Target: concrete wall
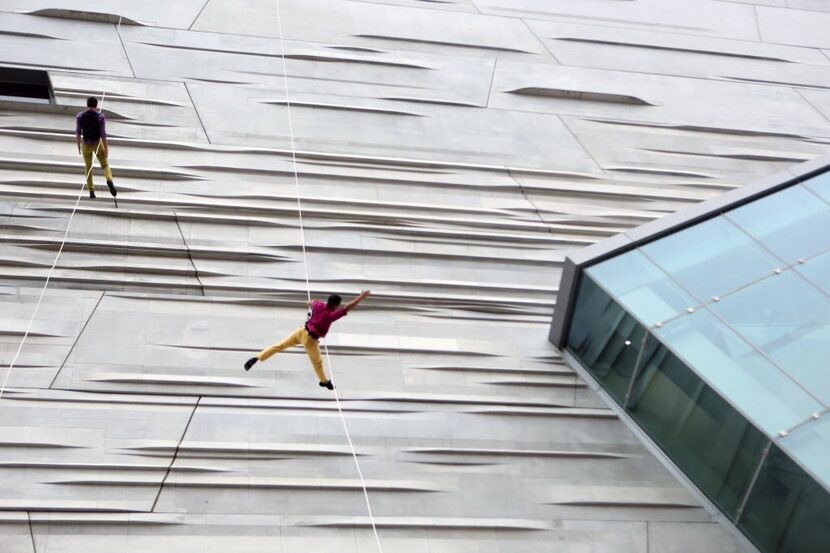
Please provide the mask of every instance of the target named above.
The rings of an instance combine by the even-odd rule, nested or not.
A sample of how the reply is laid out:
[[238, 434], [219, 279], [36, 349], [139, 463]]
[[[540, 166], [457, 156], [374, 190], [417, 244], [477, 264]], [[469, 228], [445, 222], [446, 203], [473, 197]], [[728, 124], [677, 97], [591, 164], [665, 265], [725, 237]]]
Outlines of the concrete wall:
[[[738, 543], [678, 484], [563, 362], [546, 337], [565, 253], [830, 150], [829, 7], [818, 1], [523, 0], [423, 1], [281, 0], [282, 22], [312, 294], [374, 292], [372, 298], [335, 327], [328, 340], [334, 372], [386, 551], [402, 553], [683, 553], [739, 551]], [[82, 198], [47, 294], [0, 405], [0, 549], [3, 553], [274, 552], [376, 552], [357, 475], [331, 393], [318, 387], [302, 350], [285, 353], [245, 374], [241, 361], [303, 322], [305, 285], [276, 10], [273, 0], [150, 1], [0, 0], [1, 63], [50, 70], [57, 106], [0, 101], [0, 362], [7, 366], [21, 340], [83, 181], [72, 117], [87, 96], [105, 91], [112, 164], [120, 192], [116, 211], [97, 172], [98, 200]]]

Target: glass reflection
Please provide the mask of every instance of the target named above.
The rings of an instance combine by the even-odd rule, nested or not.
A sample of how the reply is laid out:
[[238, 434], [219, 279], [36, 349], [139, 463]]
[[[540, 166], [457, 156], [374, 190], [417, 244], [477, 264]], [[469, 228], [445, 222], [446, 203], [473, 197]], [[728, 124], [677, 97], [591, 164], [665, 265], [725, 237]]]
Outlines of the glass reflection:
[[712, 310], [729, 322], [737, 332], [759, 348], [804, 387], [826, 404], [830, 404], [830, 383], [828, 361], [830, 357], [830, 299], [808, 283], [794, 271], [790, 270], [759, 282], [710, 306]]
[[768, 439], [664, 345], [649, 352], [637, 374], [628, 407], [631, 416], [687, 476], [730, 518], [734, 516], [751, 480], [760, 458], [760, 454]]
[[814, 192], [826, 201], [830, 203], [830, 172], [825, 172], [810, 179], [801, 184]]
[[628, 388], [642, 342], [645, 335], [645, 329], [590, 278], [586, 276], [581, 281], [571, 325], [568, 342], [568, 349], [594, 376], [617, 402], [621, 404]]
[[830, 488], [830, 413], [825, 413], [823, 417], [817, 420], [813, 420], [793, 431], [779, 442], [781, 448], [794, 458], [798, 459], [801, 464], [816, 478], [822, 482], [826, 488]]
[[801, 274], [810, 281], [812, 285], [817, 287], [830, 296], [830, 251], [811, 259], [796, 267], [796, 271]]
[[773, 445], [753, 488], [738, 526], [756, 545], [763, 553], [815, 553], [828, 551], [830, 540], [830, 494], [813, 480], [777, 446]]
[[798, 184], [728, 212], [725, 216], [736, 223], [776, 255], [787, 263], [794, 263], [800, 258], [810, 257], [830, 248], [830, 206], [808, 190]]
[[700, 300], [707, 301], [713, 296], [724, 294], [772, 273], [780, 264], [779, 260], [759, 246], [756, 241], [723, 217], [717, 217], [658, 240], [642, 247], [643, 252]]
[[699, 303], [675, 283], [662, 271], [637, 250], [634, 250], [591, 267], [586, 272], [614, 296], [625, 307], [634, 315], [649, 326], [657, 322], [663, 321]]
[[804, 420], [822, 406], [791, 379], [725, 324], [706, 309], [702, 309], [673, 321], [664, 327], [654, 330], [655, 334], [719, 392], [769, 435], [773, 435]]

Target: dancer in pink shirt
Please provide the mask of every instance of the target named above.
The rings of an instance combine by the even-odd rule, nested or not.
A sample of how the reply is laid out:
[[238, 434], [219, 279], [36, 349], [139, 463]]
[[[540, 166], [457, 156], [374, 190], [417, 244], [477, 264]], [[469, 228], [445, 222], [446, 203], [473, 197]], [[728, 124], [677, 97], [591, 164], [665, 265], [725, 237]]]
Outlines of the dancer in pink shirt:
[[332, 382], [326, 376], [318, 342], [320, 338], [325, 337], [332, 323], [345, 316], [364, 299], [370, 295], [370, 290], [364, 290], [354, 299], [341, 308], [342, 298], [336, 294], [330, 295], [326, 302], [315, 300], [309, 301], [310, 315], [305, 324], [290, 334], [281, 341], [259, 352], [257, 356], [251, 358], [245, 362], [244, 367], [247, 372], [258, 361], [265, 361], [273, 355], [290, 347], [301, 344], [303, 345], [311, 361], [319, 380], [319, 385], [330, 390], [334, 389]]

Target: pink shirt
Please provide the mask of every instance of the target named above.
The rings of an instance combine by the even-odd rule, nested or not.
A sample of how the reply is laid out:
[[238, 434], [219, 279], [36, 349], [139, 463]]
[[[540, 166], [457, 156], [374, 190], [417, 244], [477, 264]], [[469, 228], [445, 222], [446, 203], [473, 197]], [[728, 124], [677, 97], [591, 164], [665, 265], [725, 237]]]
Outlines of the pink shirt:
[[311, 304], [311, 309], [312, 313], [310, 318], [306, 324], [311, 331], [320, 337], [325, 337], [332, 323], [348, 314], [347, 310], [341, 306], [332, 310], [328, 309], [325, 302], [318, 300], [314, 300]]

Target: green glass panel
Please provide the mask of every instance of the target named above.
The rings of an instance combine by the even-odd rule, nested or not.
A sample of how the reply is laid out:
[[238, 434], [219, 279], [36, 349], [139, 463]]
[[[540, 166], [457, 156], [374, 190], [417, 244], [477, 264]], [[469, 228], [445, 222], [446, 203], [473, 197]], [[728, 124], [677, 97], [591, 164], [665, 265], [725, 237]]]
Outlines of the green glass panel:
[[647, 258], [639, 250], [634, 250], [586, 269], [587, 274], [612, 294], [619, 303], [648, 326], [672, 317], [699, 303], [673, 281], [658, 267]]
[[825, 172], [810, 179], [801, 184], [821, 197], [830, 204], [830, 172]]
[[690, 367], [757, 426], [771, 436], [777, 435], [779, 431], [792, 427], [822, 408], [821, 404], [808, 394], [801, 386], [772, 363], [707, 309], [701, 309], [692, 314], [687, 314], [654, 331], [661, 341], [669, 346]]
[[768, 439], [665, 346], [660, 346], [645, 354], [642, 366], [637, 375], [628, 406], [629, 414], [703, 493], [729, 517], [733, 518], [757, 467], [761, 452]]
[[830, 252], [815, 257], [796, 267], [796, 271], [810, 281], [811, 284], [819, 288], [826, 294], [830, 295]]
[[795, 459], [819, 481], [826, 487], [830, 489], [830, 413], [826, 413], [817, 420], [812, 420], [796, 429], [780, 440], [779, 445], [790, 456]]
[[780, 449], [773, 445], [749, 497], [738, 526], [756, 545], [762, 553], [821, 553], [830, 551], [830, 494], [807, 474]]
[[621, 404], [628, 388], [645, 332], [644, 328], [589, 277], [583, 276], [580, 284], [568, 339], [567, 349], [587, 368], [617, 402]]
[[780, 261], [760, 246], [754, 239], [723, 217], [717, 217], [660, 239], [642, 247], [642, 251], [701, 301], [708, 301], [712, 296], [722, 295], [772, 273], [780, 265]]
[[[815, 397], [830, 405], [830, 366], [827, 362], [830, 357], [830, 298], [806, 281], [792, 269], [752, 285], [716, 303], [711, 304], [710, 308], [728, 322], [739, 334], [766, 354], [775, 363]], [[807, 406], [812, 413], [817, 407]], [[802, 420], [811, 413], [805, 413]]]
[[750, 203], [727, 213], [726, 217], [737, 224], [772, 252], [787, 263], [793, 263], [799, 259], [813, 256], [830, 248], [830, 206], [804, 187], [795, 185]]

